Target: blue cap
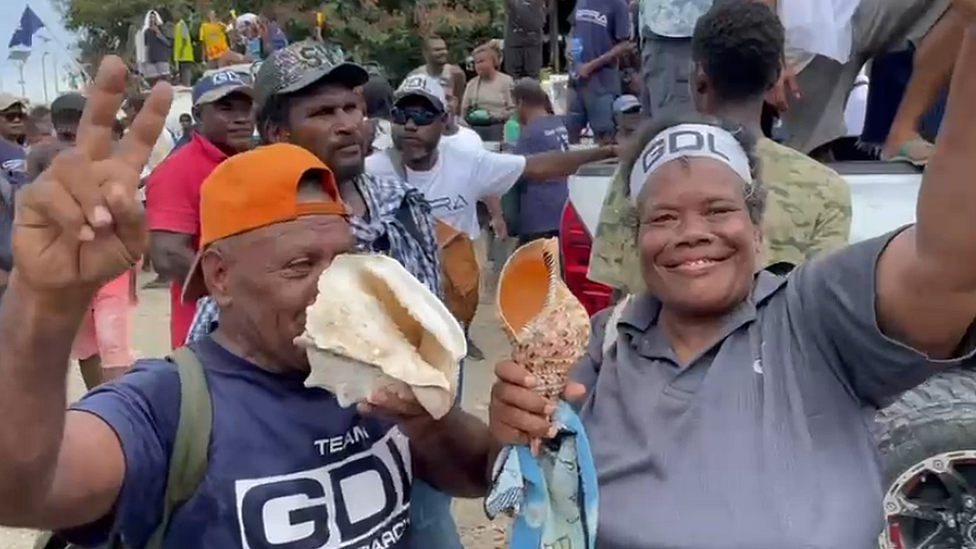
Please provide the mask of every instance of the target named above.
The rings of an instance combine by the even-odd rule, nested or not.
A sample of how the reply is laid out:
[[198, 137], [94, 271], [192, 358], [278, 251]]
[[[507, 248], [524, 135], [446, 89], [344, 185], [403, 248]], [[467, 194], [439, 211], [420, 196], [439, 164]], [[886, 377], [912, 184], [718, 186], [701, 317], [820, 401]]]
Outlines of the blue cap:
[[625, 113], [629, 111], [641, 109], [641, 104], [639, 100], [635, 95], [620, 95], [613, 103], [612, 109], [615, 114]]
[[200, 79], [193, 88], [192, 93], [193, 106], [196, 106], [215, 102], [233, 93], [243, 93], [250, 97], [252, 96], [252, 88], [248, 78], [240, 73], [233, 70], [224, 70], [209, 74]]

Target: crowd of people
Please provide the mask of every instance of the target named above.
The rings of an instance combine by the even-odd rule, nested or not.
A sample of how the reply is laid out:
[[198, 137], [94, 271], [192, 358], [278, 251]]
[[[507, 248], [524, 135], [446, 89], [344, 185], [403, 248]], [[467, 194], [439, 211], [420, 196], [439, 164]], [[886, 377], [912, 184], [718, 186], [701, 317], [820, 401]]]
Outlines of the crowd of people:
[[[536, 380], [514, 361], [497, 364], [488, 425], [458, 407], [436, 422], [410, 397], [381, 390], [355, 408], [341, 408], [328, 392], [303, 386], [309, 363], [296, 343], [320, 276], [337, 254], [367, 252], [390, 255], [444, 302], [468, 330], [481, 299], [482, 232], [523, 243], [558, 235], [569, 175], [585, 164], [620, 157], [595, 237], [590, 277], [618, 290], [619, 303], [594, 318], [590, 346], [566, 391], [586, 427], [600, 483], [599, 548], [873, 547], [881, 528], [882, 474], [865, 414], [941, 370], [972, 361], [971, 325], [976, 313], [976, 268], [968, 210], [976, 137], [966, 120], [976, 115], [976, 11], [965, 3], [862, 0], [846, 19], [854, 40], [847, 54], [822, 42], [797, 44], [786, 0], [700, 0], [663, 13], [619, 1], [578, 0], [568, 47], [572, 98], [561, 116], [538, 78], [542, 28], [537, 0], [510, 0], [507, 40], [474, 49], [475, 77], [468, 81], [440, 36], [425, 37], [424, 62], [394, 88], [317, 40], [275, 44], [267, 22], [254, 22], [264, 61], [252, 79], [225, 67], [196, 81], [180, 140], [168, 138], [163, 126], [172, 101], [169, 69], [153, 53], [169, 40], [155, 11], [146, 15], [144, 76], [157, 84], [150, 93], [126, 97], [127, 67], [118, 57], [105, 59], [91, 88], [31, 109], [24, 99], [0, 94], [0, 416], [0, 524], [55, 531], [51, 540], [93, 546], [120, 542], [135, 548], [299, 546], [458, 549], [462, 546], [450, 507], [452, 497], [482, 497], [492, 488], [491, 467], [503, 446], [550, 435], [552, 404], [531, 390]], [[941, 51], [940, 70], [919, 69], [889, 146], [928, 164], [915, 226], [850, 246], [851, 193], [839, 175], [807, 154], [834, 137], [834, 90], [843, 88], [848, 66], [904, 39], [915, 39], [920, 60]], [[149, 263], [170, 290], [170, 357], [132, 361], [132, 323], [139, 263]], [[951, 72], [953, 82], [939, 146], [919, 142], [911, 128]], [[222, 68], [230, 45], [214, 13], [200, 32], [207, 61]], [[620, 61], [639, 47], [644, 54], [644, 93], [623, 94]], [[789, 130], [785, 145], [763, 136], [763, 113], [770, 103], [779, 105]], [[77, 358], [91, 392], [65, 410], [67, 367]], [[826, 69], [821, 59], [834, 59], [834, 79], [809, 80]], [[484, 141], [507, 141], [510, 151], [489, 151]], [[809, 56], [801, 71], [791, 60], [801, 50]], [[579, 148], [586, 128], [594, 142]]]
[[[214, 10], [208, 11], [204, 20], [198, 24], [199, 32], [191, 33], [191, 17], [181, 17], [167, 25], [158, 11], [150, 10], [145, 14], [143, 23], [132, 35], [132, 48], [134, 52], [133, 70], [149, 87], [161, 80], [189, 86], [200, 66], [207, 69], [212, 69], [245, 63], [259, 62], [275, 51], [288, 45], [288, 38], [273, 14], [231, 13], [229, 18], [223, 18]], [[321, 14], [316, 14], [317, 21], [315, 37], [321, 41]]]

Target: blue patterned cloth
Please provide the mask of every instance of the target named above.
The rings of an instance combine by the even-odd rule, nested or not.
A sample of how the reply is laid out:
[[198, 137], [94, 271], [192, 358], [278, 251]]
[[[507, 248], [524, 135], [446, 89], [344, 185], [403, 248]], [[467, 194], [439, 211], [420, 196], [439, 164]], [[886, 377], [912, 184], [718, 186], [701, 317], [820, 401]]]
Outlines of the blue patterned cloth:
[[579, 417], [569, 404], [560, 400], [554, 419], [559, 433], [550, 441], [543, 443], [539, 456], [533, 456], [528, 446], [511, 446], [504, 449], [496, 461], [492, 488], [485, 502], [485, 513], [492, 519], [503, 511], [514, 514], [516, 518], [512, 528], [508, 548], [513, 549], [534, 549], [568, 547], [583, 549], [595, 549], [599, 498], [596, 472], [588, 440]]
[[[437, 295], [443, 299], [438, 249], [431, 211], [429, 205], [421, 193], [397, 179], [380, 177], [365, 174], [356, 179], [356, 185], [367, 205], [368, 217], [353, 216], [349, 219], [359, 250], [384, 253], [395, 259]], [[186, 343], [191, 343], [210, 334], [216, 328], [219, 311], [213, 299], [208, 296], [198, 300], [195, 316], [187, 337]], [[407, 218], [400, 213], [401, 208], [406, 208]], [[412, 223], [411, 227], [406, 227], [404, 222]]]

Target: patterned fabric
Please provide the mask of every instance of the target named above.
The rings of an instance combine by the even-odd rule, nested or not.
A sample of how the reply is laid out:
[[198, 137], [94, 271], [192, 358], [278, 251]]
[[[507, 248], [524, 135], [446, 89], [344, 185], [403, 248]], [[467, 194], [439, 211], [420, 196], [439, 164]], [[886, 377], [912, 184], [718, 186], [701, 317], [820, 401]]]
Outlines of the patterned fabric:
[[346, 62], [341, 51], [316, 41], [307, 40], [292, 44], [275, 52], [261, 64], [254, 81], [254, 94], [255, 104], [260, 108], [273, 96], [296, 91], [313, 83], [340, 67], [345, 67], [359, 70], [355, 76], [364, 83], [368, 80], [368, 74], [362, 67]]
[[[797, 265], [816, 255], [845, 247], [849, 240], [852, 215], [850, 190], [847, 184], [835, 171], [797, 151], [764, 138], [759, 140], [756, 151], [761, 163], [761, 178], [767, 190], [767, 204], [763, 227], [767, 267], [781, 262]], [[628, 293], [640, 293], [645, 287], [641, 272], [636, 244], [637, 221], [635, 212], [629, 201], [626, 178], [616, 173], [603, 205], [591, 252], [588, 278]]]
[[713, 0], [640, 0], [640, 13], [642, 34], [646, 28], [656, 35], [673, 38], [691, 38], [695, 25], [699, 17], [703, 15], [711, 8]]
[[[393, 178], [384, 178], [365, 174], [356, 179], [356, 185], [366, 202], [368, 217], [355, 216], [349, 219], [359, 250], [386, 254], [395, 259], [439, 297], [443, 299], [443, 291], [437, 244], [430, 207], [420, 192]], [[208, 335], [216, 328], [219, 312], [214, 300], [208, 296], [201, 299], [197, 305], [197, 310], [187, 338], [188, 344]], [[399, 212], [405, 208], [404, 215]]]
[[599, 501], [596, 471], [588, 440], [579, 417], [565, 401], [560, 401], [553, 421], [559, 426], [559, 434], [550, 442], [543, 444], [538, 456], [533, 456], [529, 446], [506, 447], [496, 461], [493, 485], [485, 502], [485, 513], [492, 519], [503, 511], [517, 516], [511, 532], [509, 548], [516, 549], [561, 548], [595, 549]]

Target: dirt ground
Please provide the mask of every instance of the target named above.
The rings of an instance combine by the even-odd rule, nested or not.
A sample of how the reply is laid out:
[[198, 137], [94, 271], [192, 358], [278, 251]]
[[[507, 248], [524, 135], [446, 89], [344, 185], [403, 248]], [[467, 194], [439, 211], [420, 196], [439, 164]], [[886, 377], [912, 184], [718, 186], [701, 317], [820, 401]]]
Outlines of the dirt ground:
[[[472, 337], [486, 355], [485, 361], [466, 361], [463, 402], [464, 408], [486, 420], [488, 394], [492, 378], [492, 370], [496, 361], [508, 353], [508, 344], [497, 323], [494, 308], [489, 299], [484, 299], [475, 322], [472, 327]], [[135, 347], [139, 357], [163, 357], [169, 350], [169, 293], [166, 289], [140, 290], [140, 300], [135, 327]], [[505, 527], [500, 521], [490, 522], [485, 518], [481, 500], [456, 500], [454, 511], [465, 549], [488, 549], [504, 547]], [[0, 549], [30, 549], [33, 545], [34, 533], [26, 530], [0, 528]], [[69, 381], [71, 398], [78, 398], [83, 394], [84, 388], [78, 369], [73, 368]], [[143, 275], [140, 285], [151, 279], [153, 275]]]

